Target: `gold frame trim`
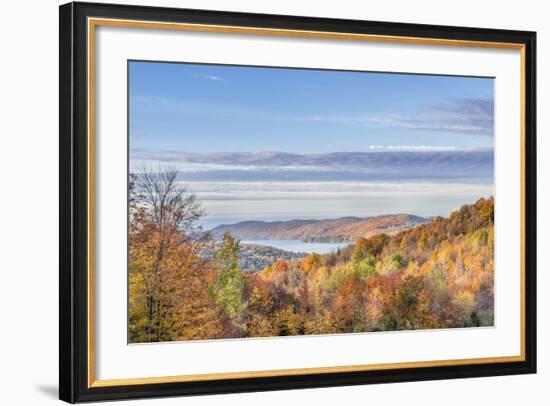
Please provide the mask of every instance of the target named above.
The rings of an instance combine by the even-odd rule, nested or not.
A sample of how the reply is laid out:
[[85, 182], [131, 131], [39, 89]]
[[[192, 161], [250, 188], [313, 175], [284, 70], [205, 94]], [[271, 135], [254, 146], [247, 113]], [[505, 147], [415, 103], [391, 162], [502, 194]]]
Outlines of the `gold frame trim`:
[[[525, 137], [526, 133], [525, 112], [526, 107], [525, 90], [525, 45], [512, 43], [440, 39], [332, 32], [217, 25], [157, 22], [100, 18], [88, 18], [88, 51], [88, 189], [88, 271], [87, 275], [88, 295], [88, 387], [93, 388], [135, 385], [252, 378], [259, 377], [270, 377], [386, 370], [401, 368], [414, 368], [519, 362], [526, 361], [525, 288], [525, 165]], [[520, 103], [521, 171], [521, 237], [520, 306], [521, 344], [520, 355], [511, 356], [425, 361], [340, 366], [218, 373], [100, 380], [95, 380], [95, 341], [94, 334], [95, 318], [94, 237], [95, 157], [95, 30], [97, 26], [125, 27], [170, 30], [176, 30], [290, 37], [414, 44], [438, 46], [452, 46], [520, 50], [520, 66], [521, 99]]]

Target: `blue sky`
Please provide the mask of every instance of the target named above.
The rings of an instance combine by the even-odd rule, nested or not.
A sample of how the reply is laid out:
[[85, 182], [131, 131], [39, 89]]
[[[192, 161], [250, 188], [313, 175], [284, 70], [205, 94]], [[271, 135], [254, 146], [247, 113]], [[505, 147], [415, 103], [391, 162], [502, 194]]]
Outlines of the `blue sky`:
[[[274, 220], [296, 218], [319, 218], [351, 215], [366, 216], [380, 214], [387, 210], [428, 215], [442, 215], [459, 205], [492, 193], [493, 175], [493, 79], [380, 73], [225, 66], [218, 65], [129, 62], [130, 163], [132, 168], [144, 165], [157, 167], [172, 166], [180, 170], [180, 180], [189, 185], [203, 202], [208, 213], [206, 226], [251, 219]], [[327, 195], [327, 188], [338, 184], [341, 190]], [[259, 182], [264, 182], [261, 190], [250, 195], [249, 191], [258, 190]], [[296, 188], [300, 185], [308, 194], [303, 196]], [[398, 193], [397, 187], [407, 194]]]

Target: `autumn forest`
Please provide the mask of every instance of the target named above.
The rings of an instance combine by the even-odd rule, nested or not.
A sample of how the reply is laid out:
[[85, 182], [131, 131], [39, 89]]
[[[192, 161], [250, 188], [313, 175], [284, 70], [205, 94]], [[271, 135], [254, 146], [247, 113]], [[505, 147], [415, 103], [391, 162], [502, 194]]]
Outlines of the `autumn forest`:
[[197, 196], [178, 180], [178, 172], [173, 170], [144, 170], [129, 175], [129, 343], [212, 339], [370, 332], [383, 331], [492, 326], [494, 322], [493, 300], [494, 260], [494, 201], [492, 197], [470, 202], [445, 217], [432, 217], [425, 222], [391, 234], [381, 233], [367, 237], [354, 238], [344, 247], [328, 254], [291, 255], [265, 264], [260, 271], [243, 270], [239, 258], [242, 244], [237, 237], [227, 231], [217, 239], [203, 229], [202, 222], [205, 212]]

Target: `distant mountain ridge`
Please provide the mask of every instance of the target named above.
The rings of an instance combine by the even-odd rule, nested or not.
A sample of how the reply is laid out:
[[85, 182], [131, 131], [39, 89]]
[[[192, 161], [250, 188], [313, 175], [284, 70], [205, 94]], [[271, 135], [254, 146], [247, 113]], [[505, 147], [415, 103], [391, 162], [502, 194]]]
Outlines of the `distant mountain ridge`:
[[214, 239], [218, 240], [222, 238], [224, 232], [227, 231], [242, 240], [261, 240], [294, 239], [311, 242], [329, 242], [352, 241], [358, 238], [367, 238], [380, 233], [391, 235], [420, 224], [426, 223], [430, 219], [407, 214], [392, 214], [365, 218], [353, 217], [344, 217], [336, 219], [310, 220], [297, 220], [267, 222], [263, 221], [246, 221], [233, 224], [223, 224], [210, 230]]

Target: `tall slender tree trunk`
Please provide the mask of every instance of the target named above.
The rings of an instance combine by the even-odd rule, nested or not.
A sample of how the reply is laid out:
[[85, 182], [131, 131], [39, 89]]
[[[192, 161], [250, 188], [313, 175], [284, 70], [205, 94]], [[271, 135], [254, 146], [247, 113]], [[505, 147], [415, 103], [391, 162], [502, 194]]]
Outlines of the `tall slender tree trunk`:
[[154, 300], [152, 296], [152, 294], [151, 294], [147, 296], [148, 316], [148, 323], [147, 327], [148, 341], [151, 342], [152, 340], [153, 317], [153, 312]]

